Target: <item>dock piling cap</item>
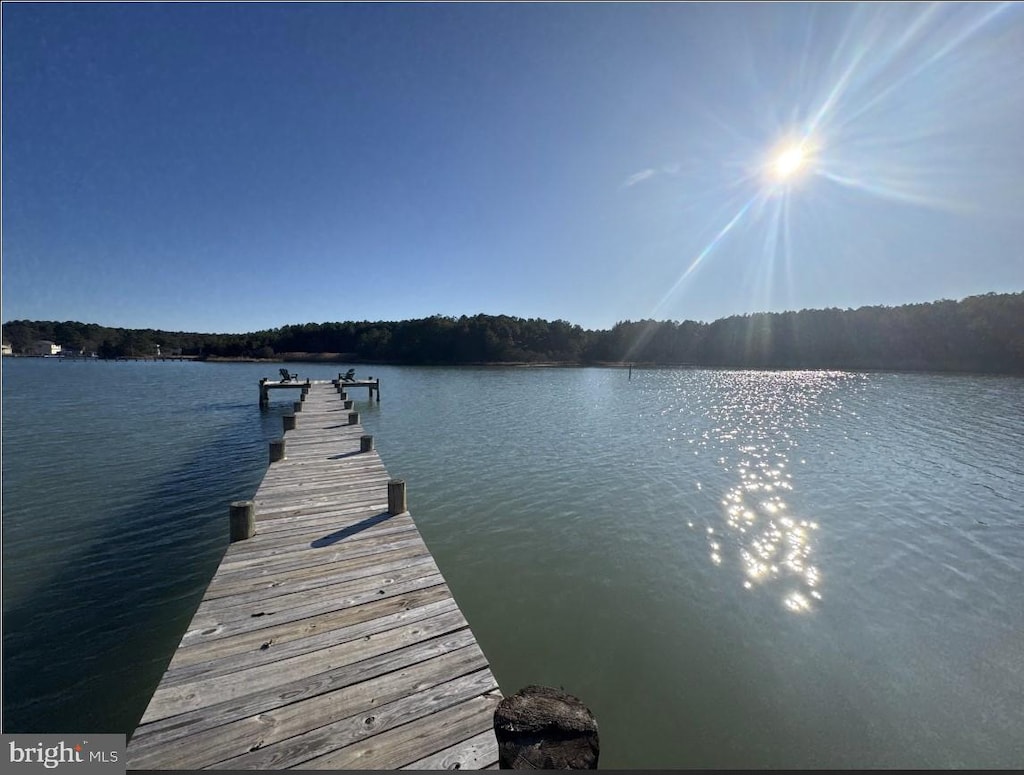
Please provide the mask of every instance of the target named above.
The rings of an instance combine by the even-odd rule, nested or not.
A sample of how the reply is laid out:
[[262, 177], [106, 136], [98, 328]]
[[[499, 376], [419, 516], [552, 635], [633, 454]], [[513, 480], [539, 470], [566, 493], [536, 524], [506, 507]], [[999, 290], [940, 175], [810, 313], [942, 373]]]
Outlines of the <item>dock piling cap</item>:
[[597, 769], [599, 743], [597, 722], [590, 710], [576, 697], [553, 687], [531, 685], [501, 700], [494, 713], [494, 732], [499, 745], [499, 765], [503, 769]]

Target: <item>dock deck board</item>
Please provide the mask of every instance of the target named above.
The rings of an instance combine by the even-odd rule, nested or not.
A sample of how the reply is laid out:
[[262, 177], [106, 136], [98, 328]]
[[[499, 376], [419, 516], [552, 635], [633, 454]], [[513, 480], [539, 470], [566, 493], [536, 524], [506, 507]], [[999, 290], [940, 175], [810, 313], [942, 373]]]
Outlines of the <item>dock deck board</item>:
[[362, 426], [348, 423], [348, 414], [330, 382], [313, 382], [286, 440], [286, 459], [271, 464], [255, 496], [256, 536], [229, 546], [128, 746], [128, 769], [435, 769], [484, 769], [497, 764], [497, 748], [492, 729], [493, 712], [501, 696], [487, 662], [409, 513], [387, 514], [387, 472], [376, 451], [359, 453]]

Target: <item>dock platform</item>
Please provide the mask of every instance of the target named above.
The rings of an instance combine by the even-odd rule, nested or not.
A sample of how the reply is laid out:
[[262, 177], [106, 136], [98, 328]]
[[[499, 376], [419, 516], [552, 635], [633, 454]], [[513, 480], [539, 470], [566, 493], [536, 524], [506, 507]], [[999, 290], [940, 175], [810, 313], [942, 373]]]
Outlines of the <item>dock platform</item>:
[[256, 534], [229, 546], [127, 749], [128, 769], [496, 769], [498, 754], [492, 715], [502, 696], [486, 659], [408, 511], [389, 512], [389, 476], [372, 443], [331, 382], [310, 382], [285, 438], [284, 459], [271, 463], [254, 497]]
[[[270, 380], [265, 378], [259, 381], [259, 404], [261, 408], [266, 408], [269, 404], [270, 389], [296, 389], [307, 390], [313, 382], [309, 379]], [[372, 400], [376, 392], [376, 401], [380, 403], [380, 380], [369, 377], [365, 379], [353, 379], [342, 381], [340, 373], [337, 381], [316, 381], [320, 384], [340, 384], [345, 391], [355, 388], [366, 388], [368, 399]]]

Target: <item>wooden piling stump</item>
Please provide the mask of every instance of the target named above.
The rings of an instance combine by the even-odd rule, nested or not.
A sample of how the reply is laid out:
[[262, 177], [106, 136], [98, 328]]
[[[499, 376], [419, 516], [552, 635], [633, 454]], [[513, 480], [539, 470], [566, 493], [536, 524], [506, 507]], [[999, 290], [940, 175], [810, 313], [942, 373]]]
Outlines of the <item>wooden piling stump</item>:
[[283, 431], [294, 430], [296, 427], [296, 417], [294, 413], [283, 415]]
[[373, 435], [364, 435], [360, 437], [360, 452], [365, 453], [373, 450], [374, 446]]
[[359, 412], [350, 412], [348, 415], [348, 425], [354, 425], [359, 423]]
[[406, 484], [404, 480], [396, 479], [388, 481], [388, 514], [395, 515], [401, 514], [407, 511], [406, 494]]
[[343, 403], [343, 408], [349, 410], [351, 410], [353, 406], [353, 400], [349, 399], [350, 400], [344, 400]]
[[590, 710], [575, 696], [551, 687], [531, 685], [502, 700], [494, 712], [494, 729], [498, 747], [499, 769], [596, 769], [598, 765], [599, 743], [597, 722]]
[[255, 533], [255, 501], [247, 500], [245, 501], [235, 501], [230, 504], [230, 541], [234, 542], [252, 537]]
[[285, 439], [281, 438], [270, 442], [269, 451], [270, 449], [270, 464], [281, 460], [285, 458]]
[[293, 411], [297, 413], [302, 411], [303, 401], [293, 402]]

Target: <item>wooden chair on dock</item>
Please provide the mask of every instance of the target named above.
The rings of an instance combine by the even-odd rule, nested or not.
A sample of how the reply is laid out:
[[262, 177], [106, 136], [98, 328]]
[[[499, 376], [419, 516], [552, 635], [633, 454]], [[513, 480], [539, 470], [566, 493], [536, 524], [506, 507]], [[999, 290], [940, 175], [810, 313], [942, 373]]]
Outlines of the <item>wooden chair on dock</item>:
[[355, 382], [355, 368], [350, 368], [345, 374], [340, 377], [343, 382]]
[[279, 372], [281, 375], [283, 382], [288, 382], [299, 379], [297, 373], [290, 373], [287, 368], [280, 368]]

